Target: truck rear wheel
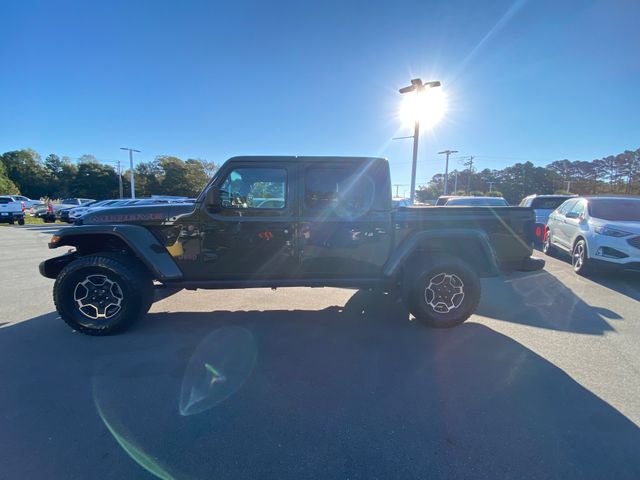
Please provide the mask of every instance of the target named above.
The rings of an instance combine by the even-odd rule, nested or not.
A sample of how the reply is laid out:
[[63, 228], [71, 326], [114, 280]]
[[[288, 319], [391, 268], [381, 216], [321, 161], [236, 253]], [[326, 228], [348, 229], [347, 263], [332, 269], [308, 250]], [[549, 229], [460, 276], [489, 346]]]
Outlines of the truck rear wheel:
[[454, 257], [442, 256], [421, 267], [414, 268], [405, 281], [405, 288], [407, 289], [409, 310], [419, 321], [431, 327], [438, 328], [448, 328], [461, 324], [473, 314], [480, 300], [481, 288], [479, 276], [468, 264]]
[[82, 257], [72, 262], [63, 269], [55, 280], [53, 296], [57, 311], [65, 322], [73, 329], [89, 335], [108, 335], [122, 331], [130, 326], [138, 319], [146, 314], [153, 301], [154, 287], [151, 279], [137, 262], [122, 256], [106, 253]]

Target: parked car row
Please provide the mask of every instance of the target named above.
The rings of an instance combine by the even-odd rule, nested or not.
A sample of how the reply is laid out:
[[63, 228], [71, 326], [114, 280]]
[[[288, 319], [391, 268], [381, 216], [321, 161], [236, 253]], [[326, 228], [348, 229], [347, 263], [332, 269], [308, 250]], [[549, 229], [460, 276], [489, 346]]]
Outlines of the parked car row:
[[78, 198], [67, 198], [57, 203], [50, 202], [41, 204], [31, 209], [30, 215], [43, 219], [47, 223], [52, 223], [58, 218], [60, 218], [60, 212], [65, 209], [72, 208], [90, 203], [95, 201], [94, 199]]
[[[531, 195], [524, 198], [518, 206], [533, 209], [535, 217], [534, 237], [536, 242], [546, 254], [564, 253], [570, 255], [573, 268], [576, 273], [583, 274], [597, 270], [619, 270], [640, 271], [640, 197], [630, 196], [586, 196], [553, 194], [555, 195]], [[436, 200], [436, 206], [480, 206], [495, 207], [508, 206], [507, 200], [498, 197], [442, 196]]]
[[167, 203], [181, 203], [194, 199], [189, 199], [185, 197], [165, 197], [157, 196], [157, 197], [133, 199], [113, 199], [98, 201], [94, 200], [75, 207], [60, 209], [57, 216], [60, 220], [69, 223], [74, 223], [77, 219], [86, 214], [104, 208], [152, 205]]

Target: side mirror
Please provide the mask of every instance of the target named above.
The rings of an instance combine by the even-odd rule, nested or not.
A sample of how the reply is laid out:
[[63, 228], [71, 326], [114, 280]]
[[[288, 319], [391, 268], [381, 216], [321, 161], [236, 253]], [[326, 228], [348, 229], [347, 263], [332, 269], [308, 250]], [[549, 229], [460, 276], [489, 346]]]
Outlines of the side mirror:
[[218, 187], [213, 186], [207, 191], [206, 198], [206, 207], [210, 210], [219, 210], [221, 206], [220, 197], [220, 191]]
[[576, 212], [570, 212], [572, 211], [568, 212], [567, 212], [565, 216], [570, 219], [575, 219], [579, 218], [580, 215]]

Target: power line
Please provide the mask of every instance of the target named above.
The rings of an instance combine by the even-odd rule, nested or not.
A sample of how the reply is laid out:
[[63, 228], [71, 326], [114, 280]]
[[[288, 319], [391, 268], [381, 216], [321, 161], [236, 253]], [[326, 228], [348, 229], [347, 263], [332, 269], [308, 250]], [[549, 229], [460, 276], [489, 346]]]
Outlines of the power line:
[[469, 156], [468, 161], [464, 163], [464, 166], [468, 166], [467, 190], [466, 193], [469, 194], [470, 192], [471, 175], [472, 175], [473, 164], [474, 156]]

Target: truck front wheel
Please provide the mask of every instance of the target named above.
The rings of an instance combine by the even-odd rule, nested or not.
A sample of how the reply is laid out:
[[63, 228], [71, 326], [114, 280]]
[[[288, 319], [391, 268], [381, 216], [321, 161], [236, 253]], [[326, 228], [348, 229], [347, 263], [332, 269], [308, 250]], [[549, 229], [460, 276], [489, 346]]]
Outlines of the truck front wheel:
[[106, 253], [82, 257], [68, 264], [57, 277], [54, 286], [54, 301], [57, 310], [63, 320], [73, 329], [89, 335], [107, 335], [124, 330], [145, 314], [151, 306], [154, 292], [152, 280], [135, 260]]
[[420, 267], [413, 268], [405, 280], [405, 288], [407, 289], [409, 310], [419, 321], [431, 327], [438, 328], [448, 328], [461, 324], [473, 314], [480, 300], [481, 290], [480, 280], [475, 270], [466, 263], [454, 257], [442, 256]]

